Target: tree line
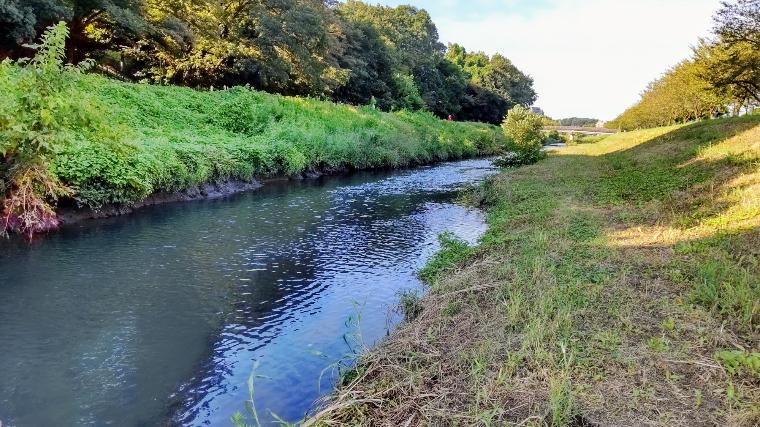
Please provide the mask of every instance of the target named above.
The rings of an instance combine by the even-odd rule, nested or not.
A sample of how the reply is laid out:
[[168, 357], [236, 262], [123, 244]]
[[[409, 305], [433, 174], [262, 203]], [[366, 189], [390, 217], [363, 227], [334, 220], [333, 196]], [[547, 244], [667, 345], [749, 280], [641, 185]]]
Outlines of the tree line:
[[426, 109], [441, 117], [454, 115], [457, 119], [500, 123], [509, 109], [516, 105], [531, 105], [536, 98], [532, 79], [500, 54], [489, 56], [481, 52], [468, 52], [460, 45], [445, 46], [440, 41], [436, 27], [427, 11], [410, 6], [391, 7], [370, 5], [354, 0], [342, 3], [331, 0], [1, 0], [0, 8], [0, 57], [19, 58], [31, 54], [27, 44], [37, 40], [45, 27], [64, 20], [71, 31], [66, 46], [66, 60], [75, 64], [87, 59], [94, 60], [99, 70], [123, 79], [203, 88], [244, 85], [278, 94], [313, 97], [358, 105], [372, 105], [383, 110]]
[[729, 114], [738, 114], [743, 110], [751, 110], [760, 103], [760, 0], [738, 0], [734, 2], [724, 2], [714, 17], [713, 37], [701, 39], [693, 51], [692, 57], [677, 64], [647, 86], [638, 102], [612, 121], [607, 123], [607, 127], [620, 128], [626, 130], [670, 125]]
[[626, 130], [662, 126], [730, 114], [738, 114], [743, 110], [751, 110], [760, 103], [760, 0], [738, 0], [734, 2], [722, 2], [721, 7], [714, 17], [713, 37], [701, 39], [693, 51], [692, 57], [679, 63], [665, 72], [661, 77], [650, 83], [642, 93], [639, 101], [606, 126]]
[[558, 119], [558, 124], [561, 126], [586, 127], [595, 127], [600, 120], [599, 119], [591, 118], [572, 117], [568, 118]]

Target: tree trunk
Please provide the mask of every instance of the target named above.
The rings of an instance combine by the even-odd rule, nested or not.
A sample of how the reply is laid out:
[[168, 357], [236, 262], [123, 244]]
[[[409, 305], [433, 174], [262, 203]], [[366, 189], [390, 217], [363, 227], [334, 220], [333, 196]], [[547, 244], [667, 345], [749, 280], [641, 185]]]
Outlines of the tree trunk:
[[70, 23], [70, 34], [67, 43], [66, 49], [67, 63], [76, 64], [81, 61], [81, 46], [85, 40], [85, 36], [84, 32], [85, 28], [85, 24], [81, 18], [75, 16]]

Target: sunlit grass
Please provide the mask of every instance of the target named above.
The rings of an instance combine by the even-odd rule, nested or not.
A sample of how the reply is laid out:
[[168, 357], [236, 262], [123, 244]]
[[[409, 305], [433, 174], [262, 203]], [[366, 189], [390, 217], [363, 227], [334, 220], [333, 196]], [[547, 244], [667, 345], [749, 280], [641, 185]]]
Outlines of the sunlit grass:
[[753, 372], [760, 341], [760, 222], [759, 199], [760, 116], [710, 121], [613, 135], [594, 143], [567, 147], [535, 165], [505, 172], [491, 180], [482, 191], [490, 227], [478, 248], [446, 249], [423, 270], [433, 285], [421, 302], [421, 314], [363, 360], [366, 378], [340, 391], [340, 397], [317, 423], [332, 424], [361, 422], [484, 425], [582, 425], [586, 421], [600, 425], [756, 425], [760, 420], [760, 379]]
[[[217, 91], [201, 91], [181, 87], [123, 83], [95, 75], [70, 74], [63, 77], [73, 85], [72, 97], [88, 94], [112, 132], [118, 135], [117, 143], [106, 144], [77, 127], [66, 128], [68, 144], [59, 148], [53, 167], [55, 174], [74, 191], [74, 197], [80, 204], [96, 207], [109, 203], [131, 203], [140, 201], [157, 192], [175, 192], [208, 183], [282, 175], [294, 176], [304, 172], [403, 166], [498, 153], [505, 145], [504, 133], [496, 127], [477, 123], [448, 122], [423, 112], [406, 112], [386, 113], [367, 107], [356, 107], [313, 99], [278, 96], [241, 87]], [[0, 90], [12, 99], [25, 96], [13, 84], [18, 65], [4, 64], [0, 69]]]

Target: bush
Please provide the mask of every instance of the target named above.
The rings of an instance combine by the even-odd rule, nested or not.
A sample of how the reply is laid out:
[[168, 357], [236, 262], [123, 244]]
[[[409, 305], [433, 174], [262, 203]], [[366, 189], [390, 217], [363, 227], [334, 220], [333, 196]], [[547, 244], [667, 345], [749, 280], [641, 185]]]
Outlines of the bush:
[[[114, 139], [97, 103], [86, 94], [76, 90], [74, 83], [76, 76], [83, 68], [63, 65], [65, 42], [69, 31], [63, 22], [49, 28], [42, 37], [42, 43], [32, 47], [38, 50], [33, 60], [23, 59], [15, 63], [7, 60], [0, 63], [0, 91], [3, 95], [0, 107], [0, 177], [3, 199], [0, 232], [17, 231], [31, 237], [32, 233], [57, 227], [58, 220], [51, 204], [60, 197], [71, 195], [74, 190], [61, 181], [52, 169], [55, 159], [66, 146], [75, 142], [78, 136], [84, 136], [94, 141], [105, 141]], [[78, 129], [78, 134], [71, 130]]]
[[566, 141], [564, 137], [557, 131], [555, 130], [551, 130], [553, 131], [548, 132], [545, 137], [543, 143], [543, 145], [557, 144], [561, 144], [566, 143]]
[[538, 161], [542, 156], [541, 149], [544, 141], [544, 137], [542, 133], [543, 121], [542, 116], [534, 113], [529, 109], [518, 104], [510, 110], [502, 124], [502, 128], [510, 141], [505, 155], [495, 161], [495, 165], [504, 167], [509, 166], [515, 166], [534, 163]]
[[502, 125], [505, 132], [518, 147], [532, 148], [533, 147], [540, 147], [543, 138], [541, 130], [543, 126], [541, 116], [534, 113], [529, 109], [518, 104], [509, 111]]
[[542, 152], [539, 150], [530, 150], [528, 151], [509, 151], [497, 158], [493, 162], [495, 166], [504, 168], [509, 167], [514, 167], [536, 163], [538, 161], [542, 158]]

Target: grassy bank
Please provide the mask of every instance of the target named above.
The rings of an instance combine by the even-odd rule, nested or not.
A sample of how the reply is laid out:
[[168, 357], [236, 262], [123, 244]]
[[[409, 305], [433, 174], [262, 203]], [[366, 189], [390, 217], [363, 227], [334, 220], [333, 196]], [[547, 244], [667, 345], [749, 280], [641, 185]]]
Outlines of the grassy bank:
[[[0, 65], [0, 130], [3, 137], [0, 143], [0, 175], [8, 181], [0, 183], [0, 193], [21, 193], [24, 175], [17, 171], [38, 170], [40, 186], [60, 180], [64, 188], [56, 193], [83, 206], [97, 208], [106, 204], [128, 204], [138, 202], [156, 192], [175, 192], [205, 183], [282, 175], [296, 175], [303, 172], [394, 167], [496, 153], [504, 147], [505, 139], [500, 129], [490, 125], [441, 121], [428, 112], [408, 112], [384, 113], [369, 107], [355, 107], [310, 99], [277, 96], [240, 87], [227, 90], [201, 91], [186, 88], [124, 83], [61, 66], [55, 40], [62, 43], [63, 37], [55, 34], [36, 62], [24, 67], [6, 62]], [[45, 177], [45, 168], [52, 168], [53, 178]]]
[[755, 116], [618, 134], [593, 143], [567, 147], [535, 165], [503, 172], [481, 190], [490, 228], [479, 247], [470, 248], [450, 240], [423, 272], [431, 287], [415, 319], [399, 328], [387, 341], [360, 361], [358, 370], [309, 424], [324, 425], [663, 425], [756, 425], [760, 424], [760, 119]]
[[77, 87], [94, 95], [108, 112], [108, 119], [119, 126], [126, 135], [127, 150], [119, 151], [83, 138], [67, 147], [54, 165], [58, 175], [77, 189], [77, 199], [86, 204], [121, 203], [137, 201], [156, 191], [175, 191], [206, 182], [277, 175], [295, 175], [308, 170], [329, 170], [351, 168], [399, 167], [413, 164], [495, 153], [503, 143], [501, 132], [495, 127], [469, 123], [447, 123], [427, 113], [404, 112], [389, 113], [309, 99], [278, 96], [241, 88], [209, 92], [176, 87], [127, 84], [95, 76], [81, 76]]

